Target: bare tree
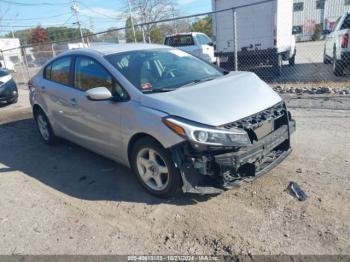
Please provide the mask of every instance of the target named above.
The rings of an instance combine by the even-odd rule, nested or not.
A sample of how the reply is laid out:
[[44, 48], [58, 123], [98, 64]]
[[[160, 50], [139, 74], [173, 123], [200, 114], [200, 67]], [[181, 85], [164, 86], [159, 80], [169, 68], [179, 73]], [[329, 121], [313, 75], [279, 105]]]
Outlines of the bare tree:
[[[174, 17], [176, 14], [176, 5], [174, 0], [128, 0], [124, 0], [127, 7], [128, 1], [130, 1], [131, 8], [133, 20], [139, 24], [150, 23], [165, 19]], [[151, 34], [152, 30], [158, 25], [154, 24], [148, 24], [143, 26], [140, 29], [143, 33], [146, 40], [150, 43]], [[128, 9], [126, 7], [126, 11], [128, 12]]]

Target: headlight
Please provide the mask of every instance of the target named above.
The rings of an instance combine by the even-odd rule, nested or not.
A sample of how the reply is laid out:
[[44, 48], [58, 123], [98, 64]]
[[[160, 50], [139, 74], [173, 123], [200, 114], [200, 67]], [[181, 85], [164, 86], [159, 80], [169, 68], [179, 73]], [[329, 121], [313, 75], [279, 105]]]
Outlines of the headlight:
[[207, 127], [203, 125], [186, 120], [175, 117], [167, 117], [163, 119], [164, 124], [181, 137], [186, 138], [193, 142], [206, 145], [221, 146], [245, 146], [251, 143], [247, 133], [241, 129], [234, 129], [226, 130], [218, 129], [214, 127]]

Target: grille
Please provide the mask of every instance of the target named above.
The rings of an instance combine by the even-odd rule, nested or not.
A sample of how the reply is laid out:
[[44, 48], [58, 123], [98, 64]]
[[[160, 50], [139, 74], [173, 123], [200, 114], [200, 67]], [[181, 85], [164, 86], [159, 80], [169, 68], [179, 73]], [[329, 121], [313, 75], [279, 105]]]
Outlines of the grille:
[[282, 102], [277, 104], [272, 107], [253, 115], [234, 122], [223, 125], [222, 127], [226, 129], [236, 128], [251, 129], [253, 130], [263, 125], [264, 122], [267, 121], [275, 120], [285, 115], [285, 109], [284, 102]]

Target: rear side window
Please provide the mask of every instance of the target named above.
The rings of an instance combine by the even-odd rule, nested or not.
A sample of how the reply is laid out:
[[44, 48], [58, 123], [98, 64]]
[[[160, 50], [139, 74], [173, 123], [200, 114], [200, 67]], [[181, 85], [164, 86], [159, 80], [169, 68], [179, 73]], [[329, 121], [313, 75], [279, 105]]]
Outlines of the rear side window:
[[188, 46], [195, 45], [194, 40], [192, 36], [193, 35], [176, 35], [178, 36], [167, 37], [165, 41], [165, 45], [171, 46], [174, 47]]
[[92, 59], [87, 57], [77, 57], [75, 64], [75, 87], [85, 91], [97, 87], [105, 87], [112, 92], [113, 83], [113, 79], [110, 73], [103, 67], [99, 63]]
[[[70, 83], [70, 70], [72, 59], [71, 57], [64, 57], [59, 59], [58, 59], [53, 62], [48, 66], [46, 67], [45, 74], [46, 78], [51, 80], [68, 86]], [[51, 71], [50, 69], [51, 66]]]

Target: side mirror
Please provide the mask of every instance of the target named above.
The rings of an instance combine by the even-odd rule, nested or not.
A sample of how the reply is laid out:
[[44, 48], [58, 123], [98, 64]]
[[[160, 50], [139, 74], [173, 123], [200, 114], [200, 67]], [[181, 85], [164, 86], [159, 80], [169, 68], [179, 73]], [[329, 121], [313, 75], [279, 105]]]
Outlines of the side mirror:
[[107, 100], [112, 98], [112, 95], [110, 91], [105, 87], [95, 87], [97, 88], [93, 88], [86, 91], [86, 95], [89, 100], [96, 101], [100, 101]]
[[210, 46], [214, 46], [214, 43], [213, 42], [209, 42], [208, 45]]

